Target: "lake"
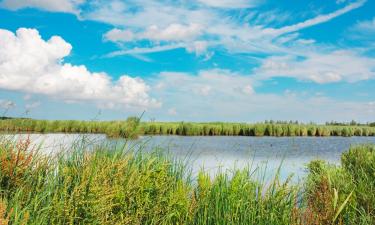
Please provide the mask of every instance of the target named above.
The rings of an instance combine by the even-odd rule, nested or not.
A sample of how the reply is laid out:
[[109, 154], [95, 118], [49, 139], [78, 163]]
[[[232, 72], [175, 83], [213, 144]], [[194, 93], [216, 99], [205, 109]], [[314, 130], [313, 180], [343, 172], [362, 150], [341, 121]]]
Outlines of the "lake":
[[[191, 168], [193, 175], [202, 169], [213, 175], [219, 171], [224, 171], [239, 168], [251, 167], [253, 169], [259, 167], [267, 179], [272, 178], [281, 164], [280, 177], [284, 180], [289, 174], [294, 174], [293, 181], [297, 181], [304, 177], [306, 164], [312, 160], [317, 159], [322, 159], [335, 164], [339, 164], [341, 153], [349, 149], [351, 145], [366, 143], [375, 143], [375, 137], [263, 137], [219, 136], [145, 136], [135, 140], [127, 141], [127, 147], [135, 149], [141, 148], [145, 151], [151, 151], [156, 148], [162, 149], [168, 152], [174, 157], [184, 161]], [[71, 148], [72, 145], [76, 145], [83, 140], [90, 145], [100, 144], [104, 143], [122, 145], [126, 142], [122, 139], [107, 139], [105, 135], [99, 134], [20, 134], [15, 136], [9, 135], [1, 135], [10, 138], [23, 139], [29, 136], [33, 144], [37, 145], [41, 145], [41, 151], [46, 154], [53, 154], [57, 152]]]

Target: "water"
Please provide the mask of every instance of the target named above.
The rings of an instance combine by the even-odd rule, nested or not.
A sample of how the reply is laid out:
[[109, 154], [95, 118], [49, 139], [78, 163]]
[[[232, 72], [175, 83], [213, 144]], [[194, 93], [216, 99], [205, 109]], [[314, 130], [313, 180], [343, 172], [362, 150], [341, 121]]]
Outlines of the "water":
[[[228, 136], [200, 137], [170, 136], [146, 136], [133, 141], [129, 141], [128, 144], [133, 147], [144, 146], [144, 151], [151, 151], [156, 147], [168, 152], [173, 156], [187, 163], [192, 170], [193, 174], [195, 174], [202, 169], [213, 175], [219, 171], [224, 171], [249, 167], [253, 169], [260, 167], [264, 173], [266, 179], [272, 178], [281, 164], [280, 175], [283, 180], [293, 173], [293, 181], [297, 181], [305, 176], [305, 165], [312, 160], [317, 159], [322, 159], [335, 164], [339, 163], [342, 152], [348, 150], [351, 145], [363, 143], [375, 143], [375, 137], [226, 137]], [[108, 143], [121, 145], [125, 141], [121, 139], [115, 140], [108, 140], [105, 135], [99, 134], [33, 134], [29, 135], [23, 134], [12, 137], [17, 139], [29, 136], [33, 143], [37, 145], [41, 145], [41, 151], [46, 154], [53, 154], [59, 151], [69, 149], [71, 145], [78, 144], [84, 139], [87, 143], [96, 144]]]

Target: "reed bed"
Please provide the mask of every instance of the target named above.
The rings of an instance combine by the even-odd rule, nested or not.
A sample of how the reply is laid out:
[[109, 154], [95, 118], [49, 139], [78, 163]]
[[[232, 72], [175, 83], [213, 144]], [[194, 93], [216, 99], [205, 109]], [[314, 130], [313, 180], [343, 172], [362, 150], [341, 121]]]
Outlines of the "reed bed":
[[307, 124], [285, 123], [258, 123], [254, 124], [242, 123], [200, 123], [178, 122], [141, 122], [139, 118], [131, 117], [124, 121], [77, 121], [71, 120], [67, 121], [61, 120], [52, 121], [44, 120], [22, 119], [10, 119], [0, 120], [0, 131], [7, 132], [27, 132], [50, 133], [102, 133], [114, 138], [122, 137], [129, 138], [135, 138], [140, 135], [172, 135], [195, 136], [274, 136], [278, 137], [287, 136], [342, 136], [346, 137], [355, 136], [375, 136], [375, 127], [360, 125], [323, 125]]
[[135, 149], [101, 146], [88, 150], [81, 146], [67, 154], [60, 154], [53, 156], [40, 155], [27, 140], [16, 143], [6, 140], [0, 140], [0, 225], [20, 224], [236, 224], [374, 224], [374, 187], [375, 146], [364, 146], [354, 147], [342, 156], [342, 167], [336, 167], [319, 161], [311, 162], [308, 168], [310, 172], [305, 184], [292, 184], [287, 181], [281, 183], [277, 175], [270, 181], [256, 179], [255, 172], [248, 169], [221, 172], [213, 177], [202, 171], [193, 179], [184, 164], [170, 158], [159, 151], [148, 153]]
[[285, 123], [281, 124], [275, 123], [258, 123], [254, 124], [240, 123], [193, 123], [179, 122], [175, 123], [171, 122], [149, 122], [147, 123], [141, 123], [140, 126], [141, 133], [147, 135], [174, 135], [197, 136], [275, 136], [279, 137], [284, 136], [343, 136], [347, 137], [352, 136], [375, 136], [375, 127], [365, 126], [335, 126], [325, 125], [305, 124]]

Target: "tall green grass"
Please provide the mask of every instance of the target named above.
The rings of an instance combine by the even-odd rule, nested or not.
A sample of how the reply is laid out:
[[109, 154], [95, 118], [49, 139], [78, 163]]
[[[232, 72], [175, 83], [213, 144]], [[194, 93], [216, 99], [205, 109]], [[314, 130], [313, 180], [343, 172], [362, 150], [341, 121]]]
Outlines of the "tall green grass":
[[277, 176], [271, 181], [256, 180], [252, 171], [247, 169], [231, 172], [220, 172], [212, 178], [202, 170], [194, 180], [183, 163], [176, 161], [157, 151], [148, 153], [134, 149], [99, 146], [92, 150], [87, 150], [83, 147], [74, 149], [69, 153], [52, 156], [45, 156], [38, 153], [38, 149], [31, 150], [29, 141], [17, 142], [2, 140], [0, 144], [0, 224], [168, 224], [315, 224], [374, 224], [374, 184], [375, 146], [361, 146], [352, 148], [342, 156], [342, 167], [333, 166], [319, 161], [312, 162], [309, 166], [309, 174], [304, 186], [280, 181]]
[[10, 142], [0, 144], [0, 202], [6, 210], [1, 221], [7, 221], [11, 224], [290, 224], [296, 219], [290, 216], [295, 206], [298, 191], [297, 187], [284, 183], [280, 183], [276, 180], [268, 185], [255, 181], [248, 170], [238, 170], [233, 174], [221, 173], [212, 178], [202, 171], [195, 182], [191, 182], [183, 164], [172, 160], [157, 152], [145, 153], [116, 149], [98, 148], [93, 151], [88, 152], [78, 149], [67, 155], [61, 155], [56, 158], [45, 157], [26, 150], [28, 143], [15, 144]]
[[258, 123], [254, 124], [242, 123], [219, 123], [221, 122], [205, 123], [173, 122], [140, 122], [140, 118], [131, 117], [124, 121], [77, 121], [71, 120], [67, 121], [61, 120], [52, 121], [44, 120], [20, 119], [14, 119], [0, 120], [0, 131], [7, 132], [28, 132], [53, 133], [57, 132], [70, 133], [102, 133], [114, 138], [121, 137], [126, 137], [134, 138], [140, 135], [166, 135], [203, 136], [275, 136], [279, 137], [284, 136], [342, 136], [346, 137], [353, 136], [375, 136], [375, 127], [361, 125], [348, 126], [350, 125], [321, 125], [307, 124], [285, 123]]

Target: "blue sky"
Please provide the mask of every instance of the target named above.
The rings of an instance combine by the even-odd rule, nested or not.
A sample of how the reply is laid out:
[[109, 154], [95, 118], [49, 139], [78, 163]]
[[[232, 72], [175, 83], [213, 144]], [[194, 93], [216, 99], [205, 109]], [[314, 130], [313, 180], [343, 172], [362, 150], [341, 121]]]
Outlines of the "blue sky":
[[362, 0], [311, 1], [241, 0], [164, 0], [158, 1], [136, 0], [0, 0], [0, 112], [9, 116], [22, 116], [51, 119], [121, 119], [146, 111], [144, 118], [168, 121], [235, 121], [250, 122], [268, 120], [293, 120], [322, 122], [332, 120], [343, 121], [356, 120], [364, 122], [375, 120], [375, 2]]

